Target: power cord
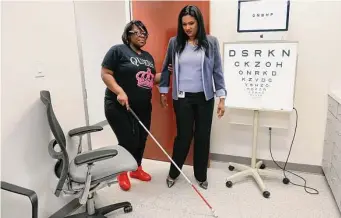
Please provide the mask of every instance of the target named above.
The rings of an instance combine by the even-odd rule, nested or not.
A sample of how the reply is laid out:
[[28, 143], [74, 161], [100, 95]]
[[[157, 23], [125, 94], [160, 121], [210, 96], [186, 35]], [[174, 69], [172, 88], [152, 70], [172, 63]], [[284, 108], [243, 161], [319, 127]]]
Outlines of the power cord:
[[[287, 165], [291, 152], [293, 144], [296, 134], [297, 125], [298, 121], [298, 113], [295, 107], [294, 109], [296, 113], [296, 118], [294, 134], [292, 140], [287, 158], [285, 162], [285, 164], [283, 168], [274, 160], [272, 153], [271, 145], [272, 145], [271, 141], [272, 129], [273, 128], [269, 127], [269, 144], [271, 157], [273, 161], [283, 172], [284, 176], [283, 183], [287, 184], [290, 183], [296, 186], [303, 187], [307, 193], [312, 194], [319, 194], [319, 191], [314, 188], [310, 187], [307, 186], [307, 181], [302, 177], [294, 173], [287, 170], [286, 169]], [[300, 178], [304, 181], [304, 185], [300, 185], [292, 182], [287, 178], [286, 173], [286, 172], [290, 173]], [[310, 192], [308, 191], [309, 189], [314, 191], [315, 192]]]

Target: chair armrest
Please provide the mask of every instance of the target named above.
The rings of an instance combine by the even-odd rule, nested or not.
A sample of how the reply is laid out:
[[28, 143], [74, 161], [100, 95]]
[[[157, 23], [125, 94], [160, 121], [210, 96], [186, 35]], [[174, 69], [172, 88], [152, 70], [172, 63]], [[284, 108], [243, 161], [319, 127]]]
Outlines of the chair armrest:
[[103, 130], [103, 127], [99, 126], [83, 126], [85, 127], [81, 127], [70, 130], [68, 133], [70, 137], [77, 136], [82, 136], [82, 135], [94, 132], [101, 131]]
[[76, 156], [74, 161], [75, 165], [89, 164], [93, 164], [92, 163], [104, 160], [111, 158], [117, 155], [118, 153], [118, 151], [114, 149], [100, 149], [102, 150], [97, 150], [84, 153], [80, 154]]
[[32, 190], [21, 187], [16, 185], [1, 181], [1, 189], [14, 193], [26, 196], [30, 199], [32, 207], [32, 218], [38, 218], [38, 198], [36, 192], [35, 192]]

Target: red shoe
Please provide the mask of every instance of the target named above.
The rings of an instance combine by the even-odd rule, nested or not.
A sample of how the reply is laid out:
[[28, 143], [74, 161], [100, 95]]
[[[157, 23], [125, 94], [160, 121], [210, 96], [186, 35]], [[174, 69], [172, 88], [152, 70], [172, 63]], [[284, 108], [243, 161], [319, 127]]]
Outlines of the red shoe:
[[121, 173], [118, 177], [118, 181], [120, 186], [122, 190], [127, 191], [129, 190], [131, 186], [130, 181], [128, 177], [127, 172], [123, 172], [125, 173]]
[[151, 180], [151, 176], [147, 173], [143, 171], [141, 166], [139, 166], [137, 170], [132, 172], [130, 172], [130, 177], [133, 178], [138, 179], [142, 181], [149, 181]]

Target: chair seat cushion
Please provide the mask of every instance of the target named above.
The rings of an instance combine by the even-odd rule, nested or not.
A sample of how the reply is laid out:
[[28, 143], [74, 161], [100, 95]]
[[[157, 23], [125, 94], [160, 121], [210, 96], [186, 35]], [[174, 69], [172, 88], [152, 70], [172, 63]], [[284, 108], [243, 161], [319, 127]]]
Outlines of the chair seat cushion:
[[[137, 163], [133, 156], [129, 153], [126, 149], [119, 145], [109, 146], [97, 149], [95, 150], [108, 149], [115, 149], [119, 152], [115, 157], [100, 161], [94, 163], [91, 170], [92, 181], [98, 180], [107, 177], [111, 177], [117, 175], [122, 172], [127, 171], [133, 171], [137, 169]], [[88, 164], [79, 165], [79, 166], [75, 165], [74, 158], [70, 164], [69, 170], [70, 178], [72, 181], [80, 183], [85, 183], [88, 169]]]

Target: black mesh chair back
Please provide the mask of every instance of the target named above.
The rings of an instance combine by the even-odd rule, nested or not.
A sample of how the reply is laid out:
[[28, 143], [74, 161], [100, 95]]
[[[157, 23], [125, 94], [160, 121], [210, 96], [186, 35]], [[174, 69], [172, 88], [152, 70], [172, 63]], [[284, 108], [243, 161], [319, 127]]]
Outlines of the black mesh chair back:
[[[49, 144], [49, 152], [51, 157], [58, 160], [55, 166], [55, 171], [56, 175], [59, 179], [55, 192], [55, 196], [59, 196], [61, 191], [68, 176], [69, 164], [69, 159], [68, 154], [66, 148], [66, 141], [65, 136], [61, 127], [55, 115], [52, 104], [50, 92], [45, 90], [40, 92], [40, 99], [44, 104], [46, 108], [47, 119], [51, 130], [53, 134], [55, 139], [51, 140]], [[60, 151], [58, 152], [54, 149], [57, 144], [59, 145]]]

